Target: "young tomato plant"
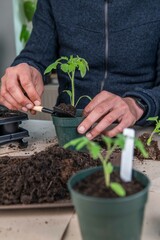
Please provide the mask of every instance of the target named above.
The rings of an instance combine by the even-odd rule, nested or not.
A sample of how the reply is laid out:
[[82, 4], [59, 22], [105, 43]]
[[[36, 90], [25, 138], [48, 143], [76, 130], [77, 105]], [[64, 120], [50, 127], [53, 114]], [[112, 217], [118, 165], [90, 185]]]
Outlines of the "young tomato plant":
[[87, 61], [83, 58], [78, 57], [80, 56], [74, 57], [71, 55], [69, 58], [65, 56], [63, 56], [55, 61], [55, 62], [48, 66], [44, 73], [45, 74], [50, 73], [53, 69], [57, 69], [58, 65], [60, 65], [60, 70], [67, 74], [71, 82], [71, 90], [63, 90], [69, 95], [70, 99], [70, 102], [72, 106], [76, 107], [78, 103], [81, 99], [85, 97], [91, 100], [91, 99], [89, 96], [85, 95], [81, 96], [77, 101], [75, 104], [75, 73], [77, 69], [80, 73], [83, 79], [86, 74], [87, 70], [89, 70], [89, 67]]
[[[106, 155], [102, 154], [102, 147], [97, 143], [86, 138], [87, 137], [82, 137], [72, 140], [68, 143], [64, 145], [64, 148], [68, 148], [70, 146], [74, 146], [76, 150], [79, 150], [85, 147], [87, 148], [91, 156], [94, 160], [98, 159], [101, 161], [103, 169], [106, 187], [112, 189], [118, 196], [123, 197], [126, 195], [125, 189], [122, 186], [122, 185], [116, 182], [112, 182], [111, 179], [111, 175], [114, 169], [113, 165], [109, 161], [111, 155], [118, 146], [121, 149], [123, 149], [125, 144], [125, 136], [122, 134], [118, 134], [115, 138], [111, 138], [106, 136], [102, 136], [102, 140], [105, 144], [107, 148]], [[143, 155], [145, 157], [149, 156], [148, 155], [142, 143], [139, 139], [135, 139], [134, 144], [135, 142], [135, 147], [139, 149]]]
[[155, 121], [155, 127], [151, 133], [148, 139], [147, 140], [147, 144], [149, 147], [151, 143], [153, 138], [153, 135], [156, 133], [160, 135], [160, 118], [159, 120], [157, 115], [156, 117], [150, 117], [146, 120], [151, 121]]

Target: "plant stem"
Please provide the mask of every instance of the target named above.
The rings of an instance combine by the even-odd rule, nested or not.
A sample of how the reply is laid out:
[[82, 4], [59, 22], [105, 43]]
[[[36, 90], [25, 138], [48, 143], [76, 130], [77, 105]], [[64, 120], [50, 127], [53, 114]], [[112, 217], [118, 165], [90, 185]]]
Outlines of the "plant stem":
[[105, 159], [103, 158], [101, 154], [100, 155], [99, 157], [102, 163], [103, 167], [104, 174], [105, 178], [105, 183], [108, 188], [110, 185], [110, 174], [108, 172], [107, 168], [107, 164], [111, 155], [116, 148], [117, 146], [117, 144], [115, 144], [111, 147], [110, 143], [109, 145], [108, 143], [107, 155], [106, 153]]
[[74, 106], [75, 104], [75, 98], [74, 85], [74, 79], [75, 71], [73, 71], [72, 74], [71, 79], [70, 77], [71, 81], [71, 90], [72, 94], [71, 105]]
[[106, 186], [109, 187], [110, 185], [110, 174], [107, 173], [107, 162], [106, 161], [102, 161], [103, 169], [104, 173], [105, 181]]
[[147, 141], [147, 145], [150, 146], [153, 136], [156, 132], [155, 129], [151, 134]]

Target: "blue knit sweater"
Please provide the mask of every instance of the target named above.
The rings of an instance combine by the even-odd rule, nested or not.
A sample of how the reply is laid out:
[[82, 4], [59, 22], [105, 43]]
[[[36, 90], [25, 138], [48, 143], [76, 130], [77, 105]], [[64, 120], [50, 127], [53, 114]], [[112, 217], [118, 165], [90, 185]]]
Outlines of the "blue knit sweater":
[[[93, 97], [101, 91], [101, 84], [104, 80], [104, 90], [123, 96], [139, 96], [148, 104], [148, 114], [142, 119], [138, 123], [142, 125], [146, 124], [146, 119], [150, 116], [160, 115], [160, 19], [160, 4], [159, 0], [113, 0], [108, 5], [108, 37], [105, 33], [105, 10], [104, 12], [105, 0], [38, 0], [37, 10], [34, 17], [33, 24], [33, 30], [29, 41], [25, 48], [15, 60], [12, 65], [17, 65], [18, 63], [25, 62], [37, 68], [42, 74], [47, 66], [61, 56], [78, 55], [84, 58], [88, 61], [90, 70], [83, 80], [77, 72], [76, 75], [75, 86], [77, 99], [82, 95], [86, 94]], [[58, 102], [69, 102], [68, 97], [62, 91], [69, 88], [70, 82], [68, 78], [62, 72], [58, 71], [59, 85], [59, 95]], [[79, 103], [79, 108], [83, 108], [88, 103], [86, 98]], [[105, 55], [106, 37], [108, 38], [108, 55], [107, 60]], [[105, 80], [105, 71], [107, 70], [107, 77]]]

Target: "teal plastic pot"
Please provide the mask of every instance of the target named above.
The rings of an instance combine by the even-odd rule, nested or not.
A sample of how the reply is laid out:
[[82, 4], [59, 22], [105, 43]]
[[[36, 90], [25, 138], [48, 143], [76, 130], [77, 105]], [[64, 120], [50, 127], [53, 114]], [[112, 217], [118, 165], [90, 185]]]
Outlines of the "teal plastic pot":
[[[77, 192], [73, 190], [73, 186], [82, 179], [96, 171], [102, 169], [101, 167], [95, 167], [80, 171], [69, 179], [68, 184], [68, 188], [70, 192], [73, 204], [77, 213], [80, 227], [81, 233], [83, 240], [140, 240], [143, 222], [144, 213], [145, 205], [147, 200], [150, 181], [145, 175], [140, 172], [133, 170], [133, 174], [136, 179], [144, 186], [143, 190], [137, 193], [127, 197], [110, 199], [98, 198], [84, 195]], [[93, 183], [94, 185], [94, 178]]]
[[[78, 109], [76, 113], [76, 117], [75, 118], [71, 117], [72, 118], [66, 117], [59, 117], [54, 115], [52, 116], [53, 124], [54, 124], [57, 137], [59, 145], [63, 147], [63, 146], [71, 140], [79, 137], [83, 135], [80, 135], [77, 130], [78, 125], [81, 123], [84, 118], [82, 115], [82, 110]], [[75, 149], [72, 147], [70, 147], [70, 149]]]

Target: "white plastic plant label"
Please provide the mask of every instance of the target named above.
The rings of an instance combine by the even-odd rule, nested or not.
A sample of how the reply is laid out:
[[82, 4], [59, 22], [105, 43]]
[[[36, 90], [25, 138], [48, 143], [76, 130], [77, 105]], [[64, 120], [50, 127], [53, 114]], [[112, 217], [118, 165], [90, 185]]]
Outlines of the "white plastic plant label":
[[123, 135], [126, 137], [124, 149], [122, 151], [121, 157], [120, 172], [120, 176], [123, 181], [128, 182], [132, 180], [132, 170], [133, 162], [134, 148], [134, 144], [135, 130], [130, 128], [125, 128], [123, 131]]

